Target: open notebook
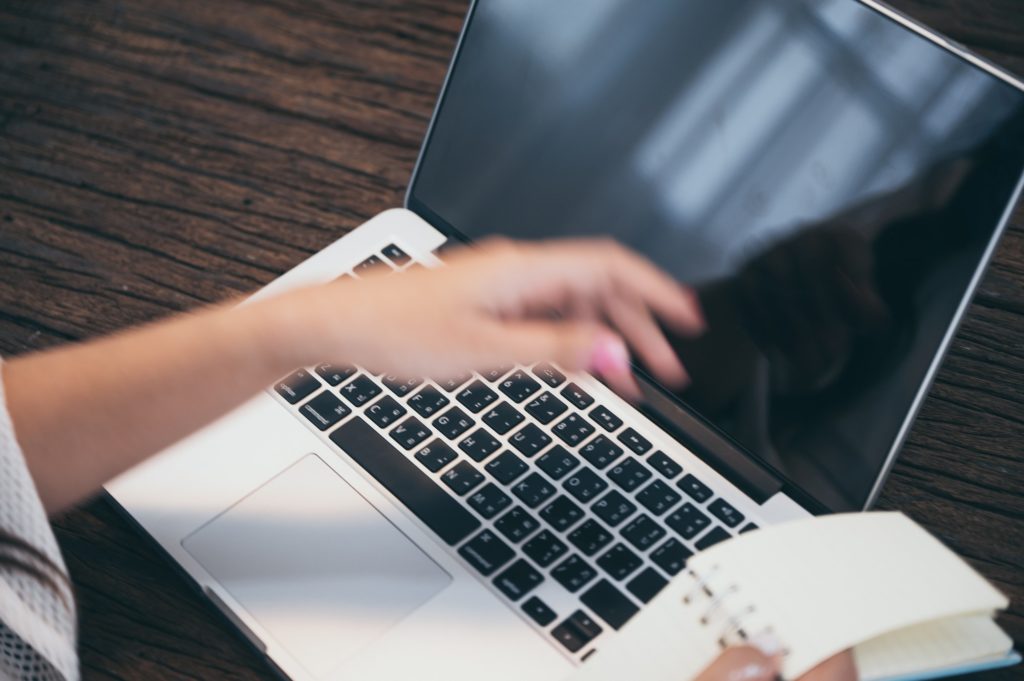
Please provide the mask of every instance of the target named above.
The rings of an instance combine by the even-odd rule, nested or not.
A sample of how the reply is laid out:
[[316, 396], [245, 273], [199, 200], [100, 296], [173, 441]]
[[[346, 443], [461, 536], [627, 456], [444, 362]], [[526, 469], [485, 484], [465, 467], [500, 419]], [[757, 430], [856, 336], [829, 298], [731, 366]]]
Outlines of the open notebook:
[[786, 650], [782, 665], [783, 677], [792, 680], [834, 654], [853, 646], [861, 680], [923, 679], [1012, 664], [1020, 661], [1010, 638], [992, 621], [995, 612], [1008, 606], [1007, 599], [951, 551], [901, 513], [860, 513], [828, 516], [796, 521], [748, 533], [710, 548], [691, 559], [686, 568], [645, 610], [575, 672], [572, 681], [620, 681], [626, 677], [648, 681], [685, 681], [694, 677], [729, 644], [738, 644], [769, 630]]

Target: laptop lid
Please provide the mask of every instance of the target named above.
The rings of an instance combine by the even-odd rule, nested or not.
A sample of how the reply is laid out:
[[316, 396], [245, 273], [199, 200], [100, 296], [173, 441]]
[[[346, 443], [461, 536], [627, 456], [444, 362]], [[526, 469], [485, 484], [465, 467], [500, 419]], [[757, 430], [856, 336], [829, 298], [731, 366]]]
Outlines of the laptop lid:
[[477, 0], [469, 14], [407, 197], [408, 207], [451, 235], [474, 240], [495, 234], [525, 239], [610, 235], [644, 254], [699, 292], [710, 327], [702, 339], [674, 341], [694, 380], [685, 391], [674, 395], [644, 374], [647, 413], [705, 457], [756, 500], [783, 490], [815, 512], [863, 509], [873, 502], [1020, 192], [1024, 159], [1024, 91], [1019, 82], [879, 8], [852, 0], [743, 0], [727, 3], [636, 3], [623, 0]]

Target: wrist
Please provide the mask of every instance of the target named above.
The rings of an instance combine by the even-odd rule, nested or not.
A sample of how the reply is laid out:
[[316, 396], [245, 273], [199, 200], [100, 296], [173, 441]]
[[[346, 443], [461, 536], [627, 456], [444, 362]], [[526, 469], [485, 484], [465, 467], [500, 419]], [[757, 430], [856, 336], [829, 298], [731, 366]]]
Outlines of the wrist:
[[[247, 316], [248, 332], [256, 342], [262, 359], [282, 374], [301, 366], [309, 366], [334, 359], [343, 354], [342, 348], [336, 347], [345, 340], [337, 338], [337, 325], [328, 325], [316, 315], [329, 314], [335, 318], [345, 316], [343, 304], [334, 297], [329, 301], [320, 301], [324, 292], [322, 287], [312, 287], [286, 292], [270, 298], [252, 302], [239, 308]], [[332, 327], [330, 333], [326, 332], [325, 327]]]

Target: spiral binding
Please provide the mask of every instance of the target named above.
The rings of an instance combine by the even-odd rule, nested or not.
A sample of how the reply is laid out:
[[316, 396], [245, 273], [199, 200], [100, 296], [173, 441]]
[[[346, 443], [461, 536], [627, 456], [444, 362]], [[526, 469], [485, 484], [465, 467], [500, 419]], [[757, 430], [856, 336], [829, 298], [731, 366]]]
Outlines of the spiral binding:
[[[701, 626], [710, 626], [714, 615], [722, 608], [730, 608], [726, 611], [724, 624], [716, 641], [721, 649], [728, 648], [732, 636], [738, 636], [741, 641], [746, 641], [771, 631], [771, 626], [767, 625], [753, 632], [745, 625], [756, 611], [756, 606], [751, 602], [736, 608], [731, 608], [731, 602], [735, 600], [735, 595], [741, 591], [738, 584], [732, 583], [723, 588], [713, 590], [710, 586], [710, 582], [719, 573], [719, 566], [715, 563], [705, 574], [700, 575], [691, 568], [686, 571], [696, 581], [692, 588], [683, 597], [683, 603], [689, 605], [693, 603], [701, 592], [710, 600], [699, 619]], [[788, 649], [783, 649], [781, 655], [788, 655]]]

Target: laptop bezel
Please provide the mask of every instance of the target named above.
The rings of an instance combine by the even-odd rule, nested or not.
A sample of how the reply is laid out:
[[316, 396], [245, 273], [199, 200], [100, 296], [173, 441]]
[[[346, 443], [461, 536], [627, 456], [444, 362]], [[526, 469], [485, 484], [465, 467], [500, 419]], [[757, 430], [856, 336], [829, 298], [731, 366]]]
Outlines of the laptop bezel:
[[[633, 366], [645, 386], [645, 393], [652, 397], [660, 396], [657, 407], [649, 405], [641, 411], [656, 421], [661, 428], [697, 454], [751, 496], [763, 503], [767, 498], [764, 485], [752, 486], [749, 475], [726, 463], [742, 458], [759, 476], [765, 472], [778, 481], [777, 491], [786, 495], [808, 511], [816, 515], [844, 510], [830, 508], [784, 474], [743, 447], [644, 373], [639, 367]], [[956, 310], [883, 462], [861, 510], [867, 510], [875, 504], [947, 353], [1024, 190], [1024, 169], [963, 294]], [[414, 195], [426, 152], [429, 146], [468, 32], [479, 0], [471, 0], [414, 166], [404, 198], [404, 207], [413, 212], [451, 239], [468, 244], [473, 241]], [[1024, 82], [1007, 71], [886, 4], [875, 0], [848, 0], [860, 4], [922, 37], [962, 60], [1024, 93]]]

